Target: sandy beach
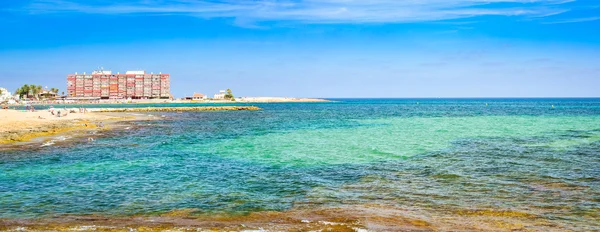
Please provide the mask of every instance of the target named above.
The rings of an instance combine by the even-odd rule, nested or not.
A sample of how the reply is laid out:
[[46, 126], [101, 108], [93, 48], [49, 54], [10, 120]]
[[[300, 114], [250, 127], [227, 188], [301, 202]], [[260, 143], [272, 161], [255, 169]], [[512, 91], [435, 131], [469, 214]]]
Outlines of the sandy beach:
[[[17, 142], [26, 142], [36, 138], [50, 136], [71, 131], [82, 130], [97, 129], [97, 122], [108, 125], [104, 129], [108, 129], [111, 124], [124, 121], [157, 119], [156, 117], [142, 116], [131, 114], [124, 114], [130, 112], [170, 112], [193, 111], [235, 111], [246, 110], [253, 111], [262, 109], [252, 106], [220, 106], [218, 107], [159, 107], [137, 108], [103, 108], [87, 109], [85, 113], [80, 113], [78, 109], [60, 109], [62, 116], [58, 117], [58, 109], [54, 109], [54, 115], [48, 110], [40, 110], [33, 112], [21, 110], [16, 110], [6, 109], [0, 111], [0, 144], [9, 144]], [[65, 116], [65, 110], [69, 112]]]
[[57, 117], [57, 110], [54, 111], [55, 115], [46, 110], [41, 110], [33, 112], [18, 110], [0, 110], [0, 144], [8, 144], [18, 142], [25, 142], [35, 138], [54, 135], [61, 133], [77, 130], [83, 130], [96, 128], [96, 122], [108, 123], [118, 121], [135, 119], [135, 117], [124, 115], [93, 113], [68, 113], [65, 117], [63, 108], [61, 112], [63, 116]]

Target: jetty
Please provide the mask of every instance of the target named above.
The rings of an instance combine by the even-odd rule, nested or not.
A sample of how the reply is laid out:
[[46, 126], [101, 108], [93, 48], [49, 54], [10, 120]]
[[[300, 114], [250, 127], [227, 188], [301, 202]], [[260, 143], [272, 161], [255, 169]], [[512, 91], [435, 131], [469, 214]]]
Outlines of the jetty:
[[100, 113], [107, 112], [172, 112], [195, 111], [255, 111], [262, 110], [261, 108], [254, 106], [206, 106], [204, 107], [150, 107], [128, 108], [107, 108], [87, 109], [91, 112], [102, 112]]

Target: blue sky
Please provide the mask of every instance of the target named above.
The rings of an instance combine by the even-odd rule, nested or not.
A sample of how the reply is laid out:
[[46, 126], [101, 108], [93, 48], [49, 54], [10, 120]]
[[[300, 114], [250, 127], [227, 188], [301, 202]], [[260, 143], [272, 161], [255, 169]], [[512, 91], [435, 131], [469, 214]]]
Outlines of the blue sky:
[[100, 66], [115, 72], [142, 69], [152, 72], [170, 73], [172, 77], [172, 92], [178, 97], [198, 92], [213, 94], [220, 89], [231, 88], [237, 96], [342, 97], [600, 97], [600, 2], [589, 0], [288, 0], [129, 0], [118, 1], [97, 0], [0, 0], [0, 69], [0, 85], [13, 91], [22, 84], [39, 84], [66, 90], [66, 74], [77, 72], [89, 72]]

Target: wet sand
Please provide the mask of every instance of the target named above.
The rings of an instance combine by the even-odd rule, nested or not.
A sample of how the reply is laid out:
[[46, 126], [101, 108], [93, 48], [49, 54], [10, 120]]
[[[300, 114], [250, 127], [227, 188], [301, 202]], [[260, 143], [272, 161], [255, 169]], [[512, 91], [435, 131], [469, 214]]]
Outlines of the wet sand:
[[47, 110], [41, 110], [33, 112], [21, 110], [0, 110], [0, 145], [6, 146], [8, 144], [12, 146], [17, 149], [20, 142], [27, 142], [39, 138], [46, 137], [76, 131], [83, 131], [93, 129], [97, 129], [96, 123], [102, 122], [106, 127], [101, 129], [108, 129], [113, 124], [118, 122], [139, 120], [156, 119], [138, 115], [130, 114], [125, 114], [128, 112], [170, 112], [193, 111], [237, 111], [246, 110], [253, 111], [262, 109], [252, 106], [222, 106], [218, 107], [159, 107], [137, 108], [102, 108], [88, 109], [86, 113], [79, 113], [79, 109], [73, 109], [75, 113], [69, 108], [60, 110], [63, 117], [57, 117], [59, 108], [54, 110], [55, 115], [53, 115]]
[[[17, 145], [22, 142], [27, 142], [38, 138], [56, 135], [69, 132], [78, 131], [83, 131], [93, 129], [97, 129], [96, 123], [102, 122], [108, 129], [114, 122], [133, 120], [140, 120], [140, 118], [131, 115], [119, 114], [85, 113], [69, 113], [64, 116], [64, 108], [61, 112], [63, 116], [59, 117], [53, 115], [47, 110], [42, 110], [34, 112], [14, 110], [0, 110], [0, 145], [8, 146], [13, 145]], [[57, 110], [54, 110], [55, 114], [57, 114]]]

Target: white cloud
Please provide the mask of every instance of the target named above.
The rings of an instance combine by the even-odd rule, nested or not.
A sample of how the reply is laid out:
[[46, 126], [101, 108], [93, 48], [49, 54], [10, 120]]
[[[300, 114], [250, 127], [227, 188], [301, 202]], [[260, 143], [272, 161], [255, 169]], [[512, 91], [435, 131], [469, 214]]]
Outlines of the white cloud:
[[584, 22], [600, 20], [600, 17], [588, 17], [586, 18], [576, 18], [563, 20], [559, 21], [547, 22], [544, 24], [555, 24], [572, 23]]
[[365, 22], [382, 23], [393, 22], [398, 23], [431, 21], [466, 18], [478, 16], [514, 16], [541, 17], [558, 14], [569, 10], [563, 5], [573, 0], [135, 0], [114, 2], [104, 0], [88, 1], [84, 3], [66, 0], [35, 0], [26, 9], [32, 13], [76, 12], [91, 14], [180, 14], [211, 18], [242, 18], [249, 21], [296, 21], [310, 23], [358, 23]]

